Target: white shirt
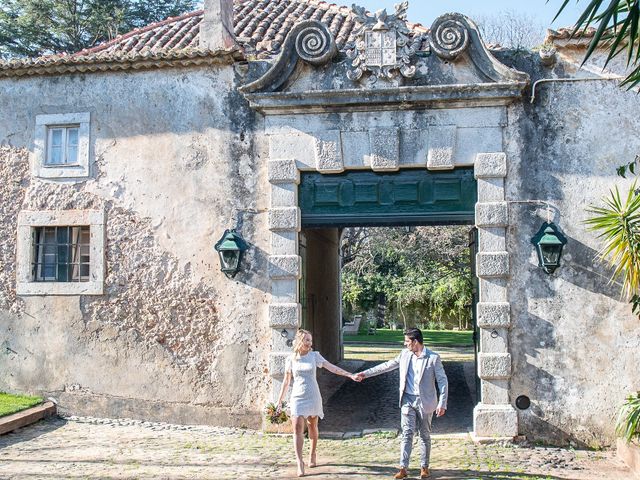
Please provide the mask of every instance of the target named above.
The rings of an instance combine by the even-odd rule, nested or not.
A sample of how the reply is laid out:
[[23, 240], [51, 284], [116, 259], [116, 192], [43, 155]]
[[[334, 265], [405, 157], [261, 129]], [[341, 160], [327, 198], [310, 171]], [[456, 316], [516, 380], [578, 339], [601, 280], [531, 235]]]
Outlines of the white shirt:
[[420, 373], [422, 370], [423, 362], [427, 361], [426, 353], [426, 349], [423, 349], [419, 357], [412, 353], [407, 371], [407, 375], [405, 387], [405, 393], [418, 396], [420, 391], [419, 388]]

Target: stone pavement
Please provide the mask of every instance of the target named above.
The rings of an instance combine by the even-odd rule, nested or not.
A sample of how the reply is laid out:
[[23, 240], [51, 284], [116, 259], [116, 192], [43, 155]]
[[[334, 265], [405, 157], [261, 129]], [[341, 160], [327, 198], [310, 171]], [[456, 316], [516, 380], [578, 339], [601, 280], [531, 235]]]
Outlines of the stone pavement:
[[[107, 420], [71, 417], [70, 419], [52, 418], [0, 437], [0, 479], [30, 480], [85, 479], [243, 479], [281, 479], [294, 478], [295, 470], [290, 436], [264, 434], [259, 432], [200, 426], [180, 426], [123, 420]], [[441, 435], [434, 437], [432, 459], [433, 479], [467, 479], [586, 480], [591, 479], [632, 480], [632, 475], [611, 451], [589, 451], [538, 447], [532, 448], [509, 445], [476, 445], [468, 439]], [[391, 434], [378, 433], [347, 440], [320, 440], [318, 456], [319, 466], [308, 470], [308, 477], [315, 480], [344, 479], [385, 479], [394, 475], [400, 440]], [[419, 472], [415, 454], [409, 471], [414, 477]]]
[[[324, 374], [319, 379], [324, 401], [325, 419], [320, 422], [320, 432], [351, 432], [375, 429], [400, 429], [400, 412], [398, 406], [399, 371], [396, 371], [370, 378], [358, 383], [338, 377], [340, 384], [336, 386], [336, 376]], [[444, 417], [434, 418], [433, 433], [466, 433], [473, 428], [473, 410], [475, 403], [470, 387], [474, 390], [473, 377], [473, 350], [469, 348], [441, 348], [437, 349], [443, 360], [443, 365], [449, 381], [449, 399], [447, 413]], [[371, 346], [364, 350], [349, 345], [345, 346], [345, 357], [376, 358], [375, 361], [360, 362], [357, 368], [350, 368], [353, 364], [353, 359], [339, 365], [350, 371], [360, 371], [371, 367], [388, 358], [392, 358], [399, 353], [401, 347], [392, 347], [387, 354], [380, 354], [381, 348], [377, 346]], [[334, 382], [333, 389], [326, 385], [327, 381]], [[471, 379], [464, 371], [471, 369]]]

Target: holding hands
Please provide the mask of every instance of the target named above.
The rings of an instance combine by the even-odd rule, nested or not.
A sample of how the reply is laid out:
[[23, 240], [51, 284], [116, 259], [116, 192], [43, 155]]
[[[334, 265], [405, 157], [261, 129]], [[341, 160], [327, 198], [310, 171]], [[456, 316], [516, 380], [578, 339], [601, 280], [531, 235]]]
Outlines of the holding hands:
[[361, 372], [350, 375], [350, 377], [353, 381], [360, 382], [365, 378], [365, 377], [364, 373]]

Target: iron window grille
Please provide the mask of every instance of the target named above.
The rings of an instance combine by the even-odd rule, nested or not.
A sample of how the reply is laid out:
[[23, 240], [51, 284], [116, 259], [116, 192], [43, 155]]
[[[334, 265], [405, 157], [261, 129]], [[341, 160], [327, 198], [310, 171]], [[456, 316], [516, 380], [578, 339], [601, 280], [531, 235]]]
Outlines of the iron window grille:
[[55, 227], [37, 227], [33, 228], [34, 242], [34, 252], [32, 266], [32, 274], [35, 282], [88, 282], [90, 274], [90, 226], [57, 226]]

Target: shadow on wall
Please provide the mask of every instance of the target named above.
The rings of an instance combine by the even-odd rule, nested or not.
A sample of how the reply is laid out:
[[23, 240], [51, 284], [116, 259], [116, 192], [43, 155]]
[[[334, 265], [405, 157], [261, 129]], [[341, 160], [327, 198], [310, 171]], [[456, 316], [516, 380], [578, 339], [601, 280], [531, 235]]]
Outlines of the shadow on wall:
[[545, 415], [538, 405], [532, 401], [531, 407], [526, 410], [517, 410], [518, 414], [518, 419], [521, 431], [525, 432], [528, 440], [544, 438], [543, 443], [560, 446], [570, 446], [576, 448], [587, 449], [591, 449], [595, 446], [588, 444], [582, 440], [550, 423], [544, 419]]
[[[516, 327], [512, 332], [520, 332], [512, 342], [520, 347], [511, 351], [513, 362], [513, 375], [511, 379], [511, 401], [515, 403], [517, 396], [526, 395], [531, 401], [530, 407], [524, 410], [517, 409], [521, 434], [526, 435], [529, 440], [541, 440], [548, 444], [586, 448], [602, 445], [603, 440], [594, 435], [594, 431], [588, 427], [593, 418], [581, 418], [580, 427], [576, 428], [576, 412], [562, 410], [571, 402], [567, 397], [576, 389], [580, 390], [581, 385], [575, 383], [574, 374], [568, 370], [566, 353], [557, 340], [557, 325], [530, 312], [536, 306], [530, 306], [528, 300], [524, 306], [526, 313], [518, 318]], [[574, 432], [568, 432], [559, 427], [558, 424]], [[570, 321], [560, 318], [557, 322]], [[589, 360], [585, 351], [585, 361]], [[579, 396], [572, 400], [579, 401]]]
[[555, 326], [550, 322], [536, 315], [528, 313], [518, 321], [517, 331], [522, 333], [517, 340], [519, 345], [524, 345], [525, 349], [520, 349], [519, 352], [537, 358], [541, 350], [555, 349], [556, 345], [555, 332]]
[[272, 271], [275, 267], [272, 263], [268, 261], [268, 253], [254, 244], [247, 241], [248, 247], [241, 261], [240, 270], [233, 279], [238, 282], [259, 290], [267, 294], [271, 294], [269, 278], [263, 274], [267, 271]]
[[617, 281], [611, 281], [613, 275], [614, 269], [598, 259], [599, 252], [584, 244], [575, 238], [567, 237], [567, 245], [561, 261], [562, 263], [556, 274], [559, 278], [591, 292], [604, 295], [615, 300], [620, 301], [622, 284]]

